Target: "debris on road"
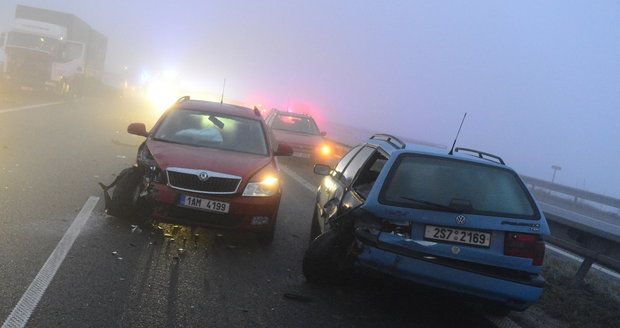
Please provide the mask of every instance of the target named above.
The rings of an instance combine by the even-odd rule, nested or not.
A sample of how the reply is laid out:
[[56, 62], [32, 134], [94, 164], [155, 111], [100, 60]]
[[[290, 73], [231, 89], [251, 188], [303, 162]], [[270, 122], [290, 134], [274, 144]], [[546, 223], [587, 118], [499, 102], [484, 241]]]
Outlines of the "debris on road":
[[131, 233], [138, 233], [138, 234], [142, 232], [142, 229], [137, 225], [131, 225]]
[[117, 256], [118, 254], [118, 252], [117, 251], [113, 251], [112, 254], [112, 255]]

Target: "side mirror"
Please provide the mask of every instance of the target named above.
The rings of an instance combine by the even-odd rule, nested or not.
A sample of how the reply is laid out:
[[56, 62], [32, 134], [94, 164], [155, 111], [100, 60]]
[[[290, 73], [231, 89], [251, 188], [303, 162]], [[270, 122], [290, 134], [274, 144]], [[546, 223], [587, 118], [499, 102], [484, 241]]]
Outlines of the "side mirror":
[[148, 137], [148, 133], [146, 130], [145, 124], [143, 123], [132, 123], [127, 127], [127, 132], [131, 134], [146, 137]]
[[326, 136], [327, 134], [327, 132], [325, 131], [321, 131], [320, 134], [322, 136]]
[[293, 148], [287, 144], [280, 143], [278, 146], [277, 150], [274, 153], [275, 156], [289, 156], [293, 155]]
[[318, 175], [325, 176], [329, 175], [331, 171], [332, 170], [330, 166], [322, 164], [315, 164], [314, 167], [314, 173]]

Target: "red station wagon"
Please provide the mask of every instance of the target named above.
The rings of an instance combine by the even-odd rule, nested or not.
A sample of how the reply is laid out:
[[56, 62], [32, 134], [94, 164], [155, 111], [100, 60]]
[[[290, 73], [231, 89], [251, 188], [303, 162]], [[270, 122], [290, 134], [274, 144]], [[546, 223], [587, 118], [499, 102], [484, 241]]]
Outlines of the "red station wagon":
[[258, 111], [238, 106], [195, 100], [184, 97], [176, 102], [159, 120], [149, 133], [141, 122], [128, 126], [128, 133], [148, 137], [137, 152], [137, 167], [142, 169], [143, 183], [129, 192], [119, 185], [115, 188], [126, 195], [140, 195], [150, 201], [153, 220], [161, 222], [167, 222], [198, 226], [247, 230], [257, 232], [260, 242], [271, 243], [274, 234], [281, 195], [279, 170], [275, 156], [292, 154], [292, 149], [284, 143], [277, 146]]

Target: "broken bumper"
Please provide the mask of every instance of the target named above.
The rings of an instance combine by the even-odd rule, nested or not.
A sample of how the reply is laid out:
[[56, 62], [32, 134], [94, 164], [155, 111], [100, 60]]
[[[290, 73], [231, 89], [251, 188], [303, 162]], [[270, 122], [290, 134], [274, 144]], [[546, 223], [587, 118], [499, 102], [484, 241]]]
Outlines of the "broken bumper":
[[422, 257], [404, 255], [387, 249], [379, 244], [370, 245], [363, 243], [356, 265], [361, 268], [380, 272], [397, 278], [416, 283], [497, 302], [518, 310], [523, 310], [539, 300], [543, 290], [544, 280], [540, 275], [535, 275], [528, 281], [517, 281], [462, 269], [447, 265], [437, 263]]
[[[277, 219], [277, 215], [280, 199], [280, 194], [269, 197], [249, 197], [236, 194], [230, 195], [213, 195], [180, 191], [165, 185], [155, 184], [153, 191], [154, 208], [153, 217], [156, 221], [194, 226], [199, 226], [228, 229], [250, 230], [261, 231], [274, 229]], [[213, 212], [178, 206], [181, 195], [190, 196], [229, 203], [229, 213]]]

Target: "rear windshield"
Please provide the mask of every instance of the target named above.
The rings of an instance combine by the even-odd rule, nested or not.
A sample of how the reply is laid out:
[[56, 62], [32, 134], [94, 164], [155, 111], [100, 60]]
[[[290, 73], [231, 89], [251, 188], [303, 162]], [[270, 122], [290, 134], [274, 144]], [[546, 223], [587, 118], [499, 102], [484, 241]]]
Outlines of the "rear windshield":
[[399, 159], [392, 170], [382, 191], [380, 201], [385, 204], [416, 208], [463, 213], [520, 218], [535, 219], [539, 218], [532, 199], [528, 191], [513, 171], [497, 167], [457, 160], [429, 156], [415, 155], [403, 155]]

